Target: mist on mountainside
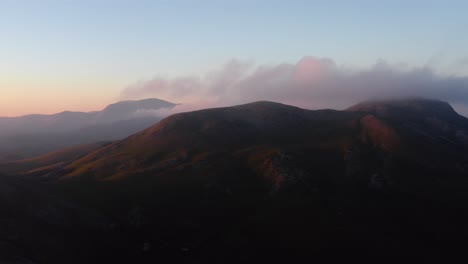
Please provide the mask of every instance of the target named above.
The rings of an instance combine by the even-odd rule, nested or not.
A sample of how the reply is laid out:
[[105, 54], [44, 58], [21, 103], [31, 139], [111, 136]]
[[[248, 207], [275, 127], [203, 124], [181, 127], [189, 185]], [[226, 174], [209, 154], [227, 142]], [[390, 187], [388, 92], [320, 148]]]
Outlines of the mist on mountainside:
[[365, 68], [354, 67], [340, 64], [331, 59], [311, 56], [305, 56], [295, 64], [288, 63], [256, 65], [252, 62], [233, 59], [217, 69], [210, 71], [204, 75], [180, 76], [170, 78], [158, 77], [127, 86], [121, 93], [121, 98], [140, 98], [150, 96], [157, 96], [182, 103], [171, 111], [171, 113], [217, 106], [226, 106], [262, 100], [274, 101], [310, 109], [342, 109], [365, 100], [390, 99], [402, 99], [412, 97], [440, 99], [452, 103], [461, 114], [467, 116], [468, 96], [468, 78], [464, 76], [445, 75], [426, 65], [415, 67], [389, 63], [383, 60], [379, 60], [374, 64]]
[[10, 161], [24, 158], [28, 158], [70, 146], [122, 139], [154, 124], [164, 117], [157, 111], [168, 111], [177, 105], [169, 102], [157, 99], [146, 99], [134, 101], [123, 101], [110, 105], [101, 111], [89, 112], [64, 112], [52, 115], [32, 115], [16, 117], [0, 118], [0, 161]]

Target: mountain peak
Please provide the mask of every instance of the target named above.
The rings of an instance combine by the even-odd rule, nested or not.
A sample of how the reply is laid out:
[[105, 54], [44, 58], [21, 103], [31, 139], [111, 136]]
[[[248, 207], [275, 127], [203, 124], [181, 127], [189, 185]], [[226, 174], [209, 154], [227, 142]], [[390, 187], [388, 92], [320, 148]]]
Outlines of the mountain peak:
[[172, 107], [176, 105], [167, 101], [155, 98], [149, 98], [147, 99], [137, 100], [133, 100], [119, 101], [119, 102], [108, 105], [103, 111], [105, 111], [111, 109], [121, 108], [128, 107], [129, 107], [152, 108], [156, 106], [159, 108], [160, 107]]
[[254, 102], [253, 102], [236, 106], [232, 107], [238, 109], [261, 109], [265, 108], [288, 109], [300, 109], [298, 108], [293, 106], [271, 101], [256, 101]]
[[100, 112], [97, 118], [100, 122], [109, 123], [115, 122], [121, 120], [131, 119], [138, 111], [152, 111], [161, 109], [166, 108], [172, 108], [177, 105], [170, 102], [154, 98], [148, 98], [150, 99], [121, 101], [110, 105]]
[[435, 116], [445, 118], [457, 118], [461, 116], [454, 110], [450, 104], [444, 101], [434, 99], [418, 98], [410, 98], [406, 99], [378, 100], [362, 102], [351, 107], [345, 110], [356, 112], [370, 112], [382, 116], [388, 116], [396, 114], [407, 115], [414, 115]]

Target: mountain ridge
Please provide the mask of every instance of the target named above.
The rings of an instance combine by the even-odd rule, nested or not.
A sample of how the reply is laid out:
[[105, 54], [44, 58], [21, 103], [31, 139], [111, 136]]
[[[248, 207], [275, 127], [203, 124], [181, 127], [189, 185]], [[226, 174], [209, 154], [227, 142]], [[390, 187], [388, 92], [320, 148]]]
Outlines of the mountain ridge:
[[[272, 249], [286, 255], [285, 262], [298, 257], [299, 251], [329, 260], [340, 251], [348, 260], [350, 255], [373, 259], [391, 254], [397, 258], [412, 256], [434, 260], [444, 260], [447, 252], [451, 252], [467, 239], [468, 165], [468, 134], [467, 121], [452, 114], [448, 116], [426, 108], [410, 112], [399, 103], [390, 105], [384, 114], [371, 110], [362, 111], [308, 110], [271, 102], [256, 102], [250, 104], [175, 114], [144, 130], [123, 139], [95, 148], [68, 152], [71, 158], [57, 165], [55, 154], [32, 160], [55, 164], [30, 170], [26, 173], [10, 177], [16, 184], [27, 183], [42, 201], [14, 215], [17, 230], [21, 230], [21, 224], [33, 231], [21, 234], [12, 241], [41, 256], [53, 251], [54, 256], [67, 256], [70, 251], [78, 252], [75, 263], [176, 261], [193, 263], [208, 260], [237, 263], [249, 260], [278, 260]], [[52, 246], [34, 243], [33, 234], [43, 234], [47, 232], [65, 234], [60, 237], [52, 237]], [[42, 226], [29, 219], [38, 219], [47, 223], [58, 223], [71, 229], [61, 229], [52, 224]], [[18, 193], [7, 201], [8, 208], [16, 208]], [[69, 218], [75, 219], [72, 225], [65, 225]], [[55, 263], [63, 263], [63, 258], [57, 257]], [[55, 201], [66, 201], [66, 208]], [[45, 188], [45, 194], [33, 188]], [[77, 220], [80, 215], [89, 220]], [[54, 245], [65, 245], [59, 249]], [[1, 193], [8, 198], [8, 192]]]
[[101, 111], [89, 112], [76, 112], [66, 111], [52, 115], [30, 115], [17, 118], [0, 118], [0, 161], [11, 161], [15, 159], [20, 159], [27, 158], [65, 147], [103, 141], [115, 140], [123, 138], [140, 130], [152, 125], [161, 119], [163, 116], [157, 114], [159, 110], [175, 107], [175, 105], [166, 101], [155, 99], [146, 99], [144, 100], [125, 101], [117, 103], [105, 108]]
[[54, 116], [64, 114], [81, 114], [85, 113], [92, 114], [100, 112], [110, 108], [124, 104], [134, 104], [134, 103], [138, 104], [142, 104], [150, 106], [152, 102], [153, 103], [161, 103], [168, 106], [168, 107], [178, 105], [167, 101], [156, 98], [145, 98], [147, 99], [135, 100], [125, 100], [112, 103], [106, 106], [102, 109], [101, 110], [87, 111], [82, 111], [64, 110], [56, 113], [48, 114], [28, 114], [16, 116], [0, 116], [1, 119], [11, 119], [24, 117], [37, 116], [41, 117], [46, 116]]
[[149, 99], [122, 101], [110, 105], [99, 111], [86, 112], [70, 111], [63, 111], [59, 113], [49, 115], [41, 114], [34, 114], [16, 117], [0, 117], [0, 134], [9, 134], [24, 133], [24, 131], [47, 132], [65, 132], [78, 129], [83, 127], [100, 124], [104, 124], [134, 118], [134, 114], [139, 110], [157, 110], [165, 108], [172, 108], [177, 104], [154, 98]]
[[[271, 141], [296, 144], [311, 142], [318, 144], [316, 139], [311, 139], [307, 134], [314, 135], [324, 141], [322, 145], [326, 144], [327, 132], [338, 134], [336, 130], [341, 129], [350, 134], [340, 139], [340, 151], [344, 152], [351, 147], [353, 141], [373, 144], [386, 152], [395, 152], [411, 142], [412, 135], [401, 135], [401, 124], [395, 123], [391, 117], [371, 111], [356, 111], [356, 107], [345, 111], [329, 110], [307, 110], [274, 102], [260, 101], [231, 107], [223, 107], [176, 114], [168, 117], [156, 124], [121, 141], [116, 142], [96, 151], [69, 165], [64, 169], [72, 171], [69, 175], [78, 175], [82, 168], [78, 170], [88, 159], [93, 165], [83, 166], [90, 170], [96, 169], [99, 163], [105, 164], [110, 163], [127, 168], [138, 166], [142, 168], [157, 156], [168, 155], [167, 159], [187, 159], [199, 151], [210, 151], [220, 148], [228, 150], [234, 148], [241, 148], [250, 144], [264, 144]], [[452, 140], [461, 141], [465, 134], [459, 133], [443, 140]], [[396, 105], [418, 102], [430, 102], [411, 99], [409, 102], [398, 101]], [[107, 156], [119, 157], [114, 162], [104, 161]], [[423, 126], [427, 126], [425, 119], [419, 123]], [[436, 133], [440, 133], [439, 129], [431, 128]], [[411, 132], [417, 134], [420, 128], [418, 128]], [[333, 143], [334, 139], [328, 139], [332, 145], [338, 143]], [[127, 158], [134, 161], [125, 161]], [[431, 133], [430, 129], [425, 133]], [[107, 173], [111, 173], [112, 168]]]
[[457, 113], [449, 103], [441, 100], [422, 98], [410, 98], [408, 99], [375, 100], [361, 102], [346, 109], [346, 111], [353, 111], [372, 112], [384, 116], [390, 114], [391, 111], [396, 111], [400, 113], [406, 112], [407, 114], [416, 113], [428, 115], [433, 115], [445, 118], [451, 118], [449, 119], [460, 118], [464, 119], [465, 117]]

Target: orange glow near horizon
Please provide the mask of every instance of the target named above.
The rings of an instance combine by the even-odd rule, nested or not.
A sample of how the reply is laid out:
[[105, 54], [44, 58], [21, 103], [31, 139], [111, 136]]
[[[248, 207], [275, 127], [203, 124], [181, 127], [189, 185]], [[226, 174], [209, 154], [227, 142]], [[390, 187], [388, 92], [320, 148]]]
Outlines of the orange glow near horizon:
[[[116, 88], [105, 88], [110, 85], [100, 85], [99, 83], [92, 85], [88, 83], [83, 85], [83, 82], [76, 82], [72, 88], [69, 84], [61, 83], [39, 83], [34, 85], [27, 81], [20, 82], [4, 81], [0, 81], [0, 86], [2, 89], [0, 95], [0, 116], [4, 117], [6, 116], [11, 117], [32, 114], [52, 114], [64, 111], [81, 111], [85, 112], [101, 110], [110, 103], [117, 101]], [[99, 89], [93, 89], [93, 87], [99, 87]]]
[[13, 105], [9, 104], [3, 100], [0, 100], [0, 117], [14, 117], [27, 115], [32, 114], [53, 114], [65, 111], [87, 112], [101, 110], [107, 105], [101, 102], [93, 102], [89, 101], [84, 103], [79, 101], [74, 103], [69, 101], [63, 102], [59, 102], [55, 100], [47, 100], [40, 102], [29, 99], [20, 98], [12, 101], [18, 105]]

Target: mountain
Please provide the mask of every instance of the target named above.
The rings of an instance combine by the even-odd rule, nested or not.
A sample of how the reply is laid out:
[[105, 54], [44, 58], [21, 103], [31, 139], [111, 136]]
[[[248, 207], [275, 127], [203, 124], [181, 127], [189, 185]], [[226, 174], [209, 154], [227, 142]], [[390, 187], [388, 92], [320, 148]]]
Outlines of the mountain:
[[44, 133], [22, 134], [6, 136], [0, 137], [0, 162], [8, 162], [35, 157], [35, 156], [45, 154], [51, 151], [58, 150], [64, 148], [104, 141], [110, 141], [122, 139], [130, 135], [153, 125], [159, 121], [161, 117], [153, 116], [155, 117], [143, 117], [120, 121], [114, 123], [97, 125], [87, 127], [74, 131], [58, 133]]
[[118, 121], [132, 119], [138, 117], [144, 117], [150, 115], [154, 115], [157, 110], [165, 109], [169, 109], [174, 108], [175, 104], [162, 100], [158, 99], [143, 99], [145, 100], [131, 101], [124, 101], [109, 105], [104, 109], [96, 114], [95, 121], [96, 124], [104, 124], [113, 123]]
[[[105, 175], [93, 174], [100, 179], [109, 175], [137, 173], [142, 170], [149, 171], [161, 167], [156, 163], [167, 160], [177, 160], [179, 164], [189, 163], [198, 155], [207, 155], [219, 152], [237, 151], [254, 146], [260, 148], [278, 148], [293, 146], [303, 148], [316, 148], [343, 152], [351, 150], [356, 144], [367, 144], [387, 153], [417, 160], [427, 166], [455, 167], [452, 163], [463, 158], [467, 145], [468, 120], [454, 111], [447, 103], [422, 99], [415, 100], [380, 102], [377, 108], [375, 103], [365, 103], [354, 106], [345, 111], [324, 110], [314, 111], [306, 110], [271, 102], [260, 102], [229, 108], [212, 109], [174, 115], [149, 128], [126, 139], [100, 149], [66, 167], [68, 175], [75, 175], [77, 170], [87, 168], [91, 171], [105, 171]], [[110, 163], [117, 165], [106, 170], [100, 168]], [[119, 166], [125, 167], [124, 172], [119, 173]]]
[[325, 144], [331, 140], [341, 142], [337, 147], [331, 144], [330, 148], [346, 148], [346, 144], [351, 144], [352, 129], [346, 124], [358, 115], [351, 113], [328, 110], [318, 111], [310, 111], [271, 102], [258, 102], [256, 103], [228, 108], [212, 109], [174, 115], [147, 129], [124, 140], [100, 149], [67, 167], [71, 176], [77, 170], [89, 167], [91, 171], [101, 171], [101, 166], [111, 163], [117, 166], [105, 171], [105, 175], [95, 175], [99, 178], [109, 175], [114, 176], [121, 166], [125, 167], [124, 174], [135, 173], [139, 170], [151, 170], [160, 167], [159, 161], [165, 162], [173, 160], [176, 164], [189, 162], [198, 155], [202, 156], [225, 153], [255, 146], [261, 147], [267, 145], [306, 145]]
[[[464, 245], [468, 240], [468, 191], [468, 120], [455, 112], [447, 103], [425, 98], [361, 103], [344, 111], [326, 110], [307, 110], [272, 102], [258, 102], [238, 106], [175, 114], [144, 130], [124, 139], [93, 148], [67, 159], [39, 158], [47, 161], [19, 176], [24, 182], [37, 182], [46, 186], [47, 194], [76, 208], [71, 214], [82, 212], [103, 222], [100, 227], [90, 228], [78, 221], [79, 233], [64, 229], [66, 244], [56, 253], [62, 257], [71, 246], [81, 253], [81, 257], [73, 260], [78, 263], [125, 262], [149, 262], [165, 261], [189, 263], [211, 262], [222, 263], [297, 262], [305, 260], [347, 260], [358, 257], [362, 260], [396, 260], [412, 258], [428, 261], [442, 261], [457, 256], [464, 256]], [[27, 259], [39, 259], [42, 253], [51, 251], [30, 243], [25, 233], [12, 240], [33, 252]], [[86, 247], [82, 242], [80, 233], [87, 234]], [[44, 229], [56, 234], [54, 224]], [[54, 207], [58, 215], [65, 214], [59, 206]], [[44, 256], [46, 262], [61, 262]], [[32, 224], [31, 230], [43, 228]]]
[[34, 115], [12, 118], [0, 118], [0, 161], [12, 161], [20, 159], [29, 158], [62, 148], [78, 145], [87, 144], [101, 141], [118, 140], [137, 132], [154, 124], [163, 117], [156, 112], [162, 109], [170, 109], [176, 105], [159, 99], [146, 99], [138, 101], [125, 101], [110, 105], [101, 111], [84, 113], [82, 112], [64, 112], [52, 115]]
[[95, 125], [106, 124], [124, 120], [132, 119], [137, 117], [148, 116], [149, 111], [154, 111], [166, 108], [171, 108], [176, 105], [159, 99], [146, 99], [137, 101], [124, 101], [109, 105], [101, 111], [91, 112], [74, 112], [66, 111], [51, 115], [29, 115], [17, 117], [0, 117], [0, 135], [25, 134], [32, 132], [36, 133], [57, 133], [73, 131], [82, 128]]
[[466, 122], [466, 118], [458, 114], [448, 103], [443, 101], [419, 98], [413, 98], [415, 99], [376, 101], [369, 101], [360, 103], [347, 109], [347, 111], [354, 111], [369, 112], [384, 117], [395, 117], [407, 119], [434, 118], [438, 118], [445, 121]]
[[365, 102], [349, 108], [348, 111], [367, 113], [371, 114], [378, 118], [386, 120], [394, 129], [398, 130], [400, 135], [405, 141], [401, 146], [400, 154], [427, 167], [458, 168], [464, 165], [468, 143], [468, 119], [458, 114], [454, 110], [448, 103], [436, 100], [420, 99], [407, 99], [409, 100], [370, 102]]
[[21, 174], [30, 172], [30, 170], [40, 168], [54, 166], [60, 166], [66, 162], [74, 160], [90, 152], [95, 149], [104, 145], [109, 144], [109, 142], [99, 142], [88, 144], [75, 146], [62, 149], [32, 158], [26, 159], [17, 160], [8, 162], [0, 163], [0, 169], [3, 173], [12, 174]]

